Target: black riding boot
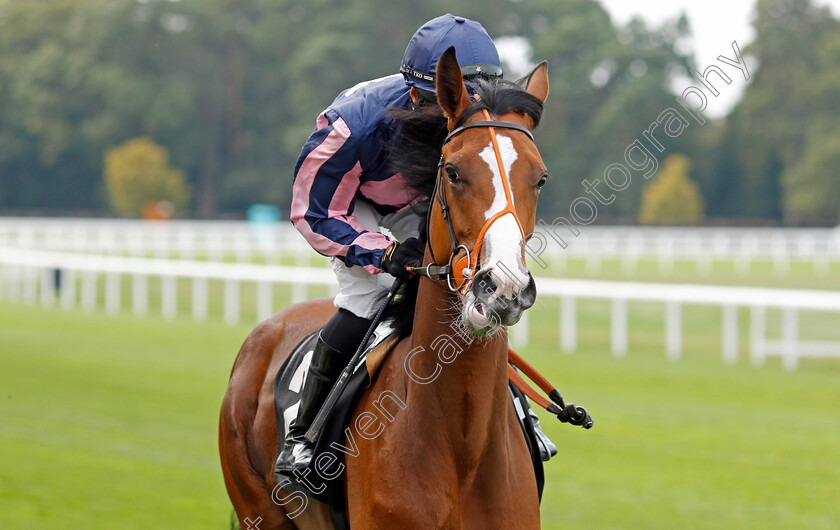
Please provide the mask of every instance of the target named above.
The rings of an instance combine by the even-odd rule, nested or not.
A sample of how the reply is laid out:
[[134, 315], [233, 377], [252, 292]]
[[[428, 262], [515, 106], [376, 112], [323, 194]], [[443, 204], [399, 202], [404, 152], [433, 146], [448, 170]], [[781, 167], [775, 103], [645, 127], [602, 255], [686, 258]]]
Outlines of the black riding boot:
[[[370, 321], [357, 316], [341, 308], [330, 320], [321, 331], [313, 353], [312, 360], [301, 393], [301, 400], [296, 418], [290, 425], [289, 431], [286, 435], [283, 450], [278, 457], [275, 466], [276, 472], [289, 474], [296, 470], [302, 470], [309, 466], [313, 454], [314, 444], [307, 441], [305, 436], [330, 391], [357, 348], [369, 326]], [[340, 349], [334, 348], [329, 344], [336, 344]]]
[[284, 448], [279, 456], [275, 467], [278, 472], [291, 472], [296, 469], [303, 470], [309, 465], [312, 455], [313, 445], [306, 440], [305, 435], [338, 377], [346, 365], [345, 358], [341, 353], [331, 347], [319, 336], [301, 394], [301, 399], [297, 415], [290, 425], [289, 430], [285, 438]]

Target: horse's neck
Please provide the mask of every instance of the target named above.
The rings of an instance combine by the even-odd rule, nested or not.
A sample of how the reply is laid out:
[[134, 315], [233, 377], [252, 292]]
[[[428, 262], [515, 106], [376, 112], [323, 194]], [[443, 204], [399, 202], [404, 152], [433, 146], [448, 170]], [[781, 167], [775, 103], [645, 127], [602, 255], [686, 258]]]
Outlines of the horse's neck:
[[[420, 414], [435, 432], [449, 434], [453, 443], [467, 449], [477, 450], [505, 434], [512, 408], [509, 403], [507, 360], [507, 333], [502, 329], [489, 338], [470, 339], [459, 323], [451, 323], [461, 317], [452, 308], [456, 299], [443, 284], [421, 280], [411, 342], [412, 351], [423, 348], [420, 352], [412, 357], [411, 368], [414, 373], [429, 379], [437, 373], [433, 381], [425, 384], [411, 384], [411, 395], [430, 413]], [[460, 351], [453, 360], [455, 351]]]

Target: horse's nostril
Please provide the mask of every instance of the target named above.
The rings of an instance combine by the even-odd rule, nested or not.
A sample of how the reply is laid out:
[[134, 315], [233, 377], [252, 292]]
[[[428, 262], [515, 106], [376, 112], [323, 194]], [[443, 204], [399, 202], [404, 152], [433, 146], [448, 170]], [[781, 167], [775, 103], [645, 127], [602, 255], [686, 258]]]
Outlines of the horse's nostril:
[[472, 287], [474, 295], [479, 299], [483, 299], [485, 300], [494, 294], [497, 289], [497, 286], [491, 275], [489, 270], [480, 270], [475, 276]]
[[529, 283], [525, 288], [521, 290], [518, 296], [521, 308], [525, 310], [531, 307], [534, 303], [536, 299], [536, 288], [535, 283], [533, 277], [529, 273]]

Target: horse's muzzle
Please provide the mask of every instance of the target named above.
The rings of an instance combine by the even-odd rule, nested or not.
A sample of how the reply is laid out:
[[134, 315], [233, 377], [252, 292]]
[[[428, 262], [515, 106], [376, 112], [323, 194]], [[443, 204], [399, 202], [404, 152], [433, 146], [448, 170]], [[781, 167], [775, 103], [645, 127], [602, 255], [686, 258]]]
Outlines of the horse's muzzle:
[[528, 273], [526, 281], [518, 281], [514, 278], [493, 274], [493, 269], [488, 268], [478, 271], [466, 296], [464, 320], [470, 330], [477, 335], [484, 334], [501, 326], [509, 326], [518, 322], [523, 312], [534, 304], [536, 297], [536, 287], [532, 276]]

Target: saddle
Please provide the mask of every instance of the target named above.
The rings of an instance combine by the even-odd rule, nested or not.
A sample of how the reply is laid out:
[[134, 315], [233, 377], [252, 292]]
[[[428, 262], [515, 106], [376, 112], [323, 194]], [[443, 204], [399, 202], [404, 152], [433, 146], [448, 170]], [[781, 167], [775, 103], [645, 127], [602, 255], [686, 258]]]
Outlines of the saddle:
[[[346, 512], [342, 468], [346, 455], [358, 454], [354, 436], [349, 426], [356, 405], [373, 378], [382, 362], [401, 338], [388, 323], [384, 322], [377, 327], [368, 346], [361, 356], [345, 389], [333, 408], [316, 444], [310, 467], [294, 476], [274, 473], [274, 482], [286, 491], [304, 493], [307, 497], [328, 504], [335, 528], [349, 528]], [[296, 416], [300, 400], [300, 394], [312, 357], [319, 331], [304, 337], [279, 369], [274, 382], [275, 413], [277, 426], [277, 455], [283, 450], [285, 436], [290, 424]], [[544, 483], [544, 473], [538, 438], [528, 415], [528, 402], [524, 394], [515, 385], [509, 384], [511, 398], [530, 453], [537, 481], [538, 491], [541, 499]]]

